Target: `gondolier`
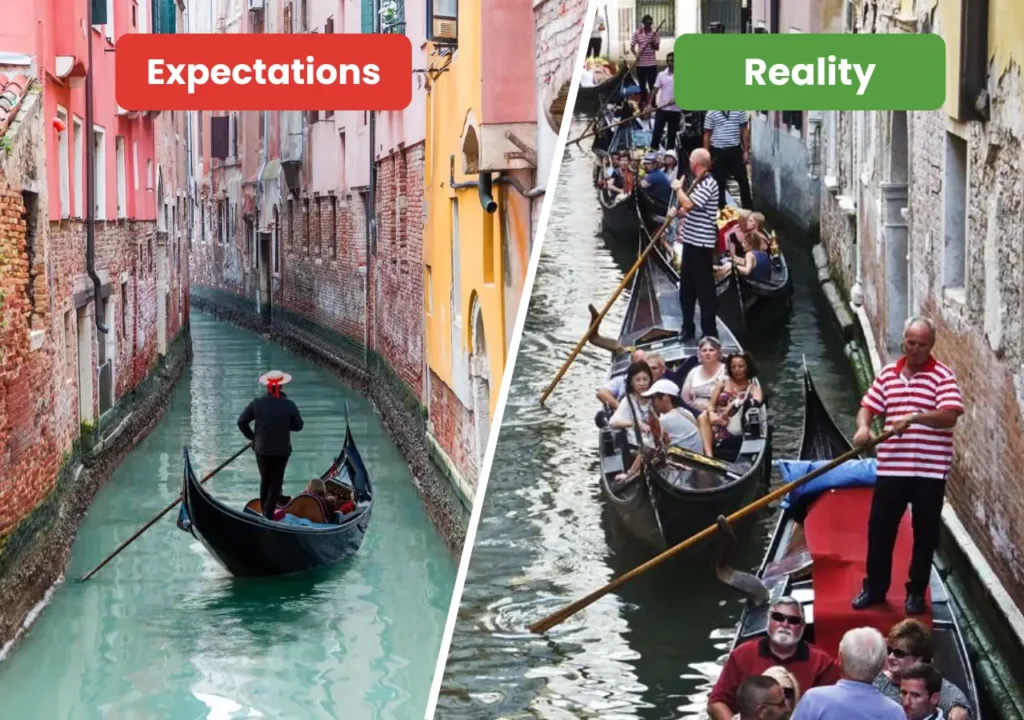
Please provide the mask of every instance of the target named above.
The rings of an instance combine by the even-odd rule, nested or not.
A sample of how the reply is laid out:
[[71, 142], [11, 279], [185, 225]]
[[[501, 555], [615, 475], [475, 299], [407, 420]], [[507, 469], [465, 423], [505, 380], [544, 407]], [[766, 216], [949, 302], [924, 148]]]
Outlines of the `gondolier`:
[[637, 58], [635, 66], [638, 83], [642, 91], [648, 94], [648, 98], [654, 88], [658, 73], [656, 53], [660, 46], [660, 36], [658, 31], [653, 28], [653, 16], [645, 15], [642, 19], [642, 25], [633, 34], [630, 45], [630, 50]]
[[[285, 471], [291, 452], [290, 433], [302, 431], [303, 421], [296, 404], [281, 391], [281, 387], [291, 381], [292, 375], [273, 369], [259, 378], [259, 382], [267, 388], [267, 393], [251, 401], [238, 418], [238, 426], [243, 435], [252, 442], [261, 478], [260, 497], [262, 514], [268, 519], [272, 519], [282, 488]], [[254, 421], [255, 429], [249, 427]]]
[[655, 118], [651, 146], [654, 150], [659, 148], [663, 130], [666, 134], [665, 147], [668, 151], [675, 149], [682, 111], [674, 101], [674, 53], [669, 52], [666, 57], [666, 68], [657, 75], [654, 85], [655, 89], [650, 98], [649, 105], [652, 108], [656, 107]]
[[904, 355], [881, 370], [862, 400], [853, 443], [862, 445], [873, 437], [870, 426], [874, 416], [885, 415], [885, 430], [894, 429], [901, 434], [879, 445], [877, 451], [877, 478], [871, 503], [865, 578], [862, 591], [852, 602], [853, 609], [860, 610], [884, 602], [890, 583], [893, 552], [901, 520], [908, 504], [912, 507], [914, 540], [905, 604], [907, 615], [921, 614], [926, 611], [924, 595], [929, 583], [934, 551], [938, 542], [946, 479], [952, 463], [953, 445], [952, 430], [964, 409], [962, 395], [953, 371], [930, 355], [935, 342], [935, 325], [927, 318], [918, 315], [907, 322], [904, 331]]
[[[694, 319], [696, 304], [700, 305], [702, 337], [718, 337], [716, 314], [716, 289], [713, 271], [714, 254], [718, 235], [716, 218], [719, 189], [716, 180], [709, 171], [711, 160], [707, 150], [699, 148], [690, 154], [690, 167], [695, 179], [688, 193], [683, 191], [681, 181], [676, 179], [671, 186], [676, 190], [678, 205], [684, 214], [677, 233], [682, 244], [682, 255], [679, 290], [682, 313], [682, 342], [689, 342], [696, 336]], [[676, 213], [676, 207], [671, 207], [668, 212], [673, 217]]]
[[712, 160], [712, 171], [718, 184], [718, 208], [726, 207], [726, 184], [729, 177], [735, 178], [740, 187], [741, 203], [744, 208], [752, 209], [751, 193], [746, 166], [749, 160], [750, 134], [747, 112], [741, 111], [708, 111], [704, 119], [703, 147], [710, 152]]

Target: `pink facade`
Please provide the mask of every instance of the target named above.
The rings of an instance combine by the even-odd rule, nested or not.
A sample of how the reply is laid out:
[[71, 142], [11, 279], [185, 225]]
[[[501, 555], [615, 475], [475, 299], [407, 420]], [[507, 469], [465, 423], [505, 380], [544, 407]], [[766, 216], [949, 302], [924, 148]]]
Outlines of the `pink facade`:
[[[523, 51], [525, 45], [534, 35], [534, 12], [530, 3], [519, 0], [491, 0], [481, 6], [481, 57], [482, 81], [481, 124], [537, 123], [536, 74], [534, 64]], [[509, 58], [526, 57], [524, 61], [514, 61]]]
[[[378, 113], [376, 117], [376, 158], [380, 159], [400, 146], [409, 147], [425, 141], [426, 100], [426, 84], [423, 72], [414, 72], [411, 79], [413, 90], [412, 101], [404, 111]], [[413, 48], [413, 58], [414, 70], [425, 70], [425, 54], [419, 51], [425, 46], [426, 12], [424, 2], [404, 2], [405, 23], [404, 28], [398, 27], [395, 32], [404, 33], [409, 38]], [[358, 26], [354, 26], [353, 32], [358, 32]]]
[[[84, 191], [77, 181], [76, 160], [80, 163], [83, 180], [86, 162], [84, 154], [89, 135], [85, 130], [85, 89], [83, 77], [87, 61], [87, 44], [81, 28], [85, 22], [85, 3], [71, 0], [52, 0], [52, 2], [26, 3], [15, 12], [6, 13], [0, 29], [0, 50], [32, 55], [37, 78], [42, 85], [46, 126], [44, 139], [47, 163], [48, 195], [57, 201], [49, 204], [49, 220], [85, 216]], [[155, 181], [147, 183], [147, 163], [154, 163], [154, 139], [152, 118], [119, 115], [114, 92], [115, 54], [105, 26], [92, 28], [94, 68], [94, 125], [102, 129], [105, 188], [96, 196], [106, 198], [98, 217], [110, 220], [118, 218], [155, 219]], [[132, 0], [112, 0], [114, 40], [124, 34], [139, 31], [139, 25], [146, 17], [143, 9]], [[68, 158], [67, 167], [67, 207], [62, 209], [60, 137], [53, 124], [59, 110], [67, 113], [66, 125]], [[116, 140], [119, 136], [124, 142], [125, 207], [118, 213], [118, 177]], [[76, 157], [74, 135], [75, 118], [82, 124], [80, 154]], [[137, 189], [134, 180], [137, 172], [139, 181]], [[81, 203], [75, 203], [80, 193]]]

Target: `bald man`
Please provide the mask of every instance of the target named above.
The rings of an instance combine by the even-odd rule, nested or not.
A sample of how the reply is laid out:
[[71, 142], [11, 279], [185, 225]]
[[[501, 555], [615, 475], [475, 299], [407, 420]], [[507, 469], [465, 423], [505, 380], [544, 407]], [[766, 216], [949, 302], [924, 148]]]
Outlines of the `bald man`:
[[718, 233], [716, 219], [718, 208], [719, 186], [710, 171], [711, 159], [710, 152], [698, 147], [690, 155], [689, 165], [694, 179], [689, 191], [684, 191], [681, 180], [673, 180], [672, 187], [676, 192], [678, 208], [670, 208], [669, 213], [672, 217], [680, 212], [684, 215], [678, 226], [678, 238], [682, 244], [682, 257], [679, 290], [683, 316], [681, 334], [683, 342], [688, 343], [695, 339], [695, 309], [699, 302], [701, 319], [701, 334], [705, 337], [718, 337], [716, 314], [716, 293], [713, 266]]

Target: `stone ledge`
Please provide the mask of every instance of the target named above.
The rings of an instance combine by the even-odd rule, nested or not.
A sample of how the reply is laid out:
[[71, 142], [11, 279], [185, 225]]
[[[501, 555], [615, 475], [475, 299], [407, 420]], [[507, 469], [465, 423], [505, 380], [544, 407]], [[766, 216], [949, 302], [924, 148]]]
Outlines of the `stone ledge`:
[[441, 469], [451, 484], [459, 499], [468, 512], [472, 512], [475, 496], [474, 488], [461, 474], [456, 467], [454, 462], [429, 431], [425, 436], [427, 443], [428, 451], [436, 465]]

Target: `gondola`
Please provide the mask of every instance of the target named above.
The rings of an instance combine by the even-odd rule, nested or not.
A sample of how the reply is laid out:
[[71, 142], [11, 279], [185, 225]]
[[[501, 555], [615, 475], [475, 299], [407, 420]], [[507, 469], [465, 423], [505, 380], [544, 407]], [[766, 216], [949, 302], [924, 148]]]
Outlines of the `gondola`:
[[[757, 574], [769, 597], [791, 596], [803, 605], [807, 621], [804, 637], [836, 658], [841, 636], [850, 629], [868, 625], [887, 635], [893, 625], [903, 619], [903, 590], [912, 548], [911, 520], [908, 513], [903, 519], [894, 553], [893, 578], [887, 605], [854, 612], [850, 602], [861, 588], [866, 552], [866, 535], [872, 490], [861, 476], [841, 481], [830, 472], [787, 495], [769, 548]], [[977, 689], [964, 640], [952, 611], [949, 593], [937, 569], [933, 567], [928, 594], [928, 614], [917, 618], [931, 626], [935, 665], [945, 678], [959, 687], [973, 704], [973, 718], [980, 718]], [[820, 400], [805, 364], [804, 369], [805, 414], [799, 461], [825, 462], [853, 449]], [[749, 602], [743, 612], [733, 646], [766, 633], [769, 605], [753, 606]], [[802, 465], [799, 472], [812, 466]]]
[[267, 520], [261, 513], [259, 497], [249, 501], [242, 510], [236, 510], [223, 504], [208, 493], [195, 477], [187, 449], [184, 453], [183, 499], [178, 521], [179, 527], [196, 537], [228, 572], [237, 577], [273, 576], [291, 575], [335, 563], [358, 552], [368, 527], [373, 505], [373, 486], [348, 427], [346, 407], [346, 435], [341, 451], [328, 470], [321, 476], [329, 491], [343, 499], [342, 511], [331, 516], [321, 498], [303, 493], [289, 499], [280, 509], [284, 517], [279, 521]]
[[589, 86], [579, 85], [576, 103], [576, 112], [583, 112], [598, 109], [614, 95], [626, 82], [627, 69], [621, 67], [619, 72], [614, 76], [598, 84]]
[[[714, 522], [719, 513], [727, 515], [743, 506], [767, 486], [770, 472], [770, 433], [766, 405], [761, 405], [745, 411], [743, 435], [716, 449], [716, 458], [729, 464], [730, 474], [668, 460], [647, 465], [642, 478], [624, 486], [613, 488], [614, 477], [624, 471], [626, 431], [600, 427], [598, 439], [601, 463], [600, 486], [602, 494], [629, 535], [650, 549], [661, 550], [673, 545]], [[609, 378], [626, 374], [630, 361], [629, 347], [660, 353], [675, 376], [682, 377], [697, 364], [697, 348], [694, 342], [682, 343], [678, 335], [682, 317], [676, 277], [663, 257], [652, 251], [636, 274], [618, 342], [625, 351], [614, 353]], [[728, 327], [718, 319], [718, 334], [725, 353], [741, 349], [740, 345]]]
[[[625, 196], [607, 191], [601, 187], [597, 189], [599, 203], [602, 211], [602, 228], [604, 232], [615, 237], [636, 238], [640, 230], [641, 220], [637, 203], [637, 194], [639, 190], [639, 178], [635, 176], [633, 190]], [[616, 153], [633, 150], [633, 132], [628, 123], [613, 130], [610, 142], [605, 146], [595, 141], [594, 152], [598, 159], [595, 168], [595, 183], [601, 174], [605, 159]]]

